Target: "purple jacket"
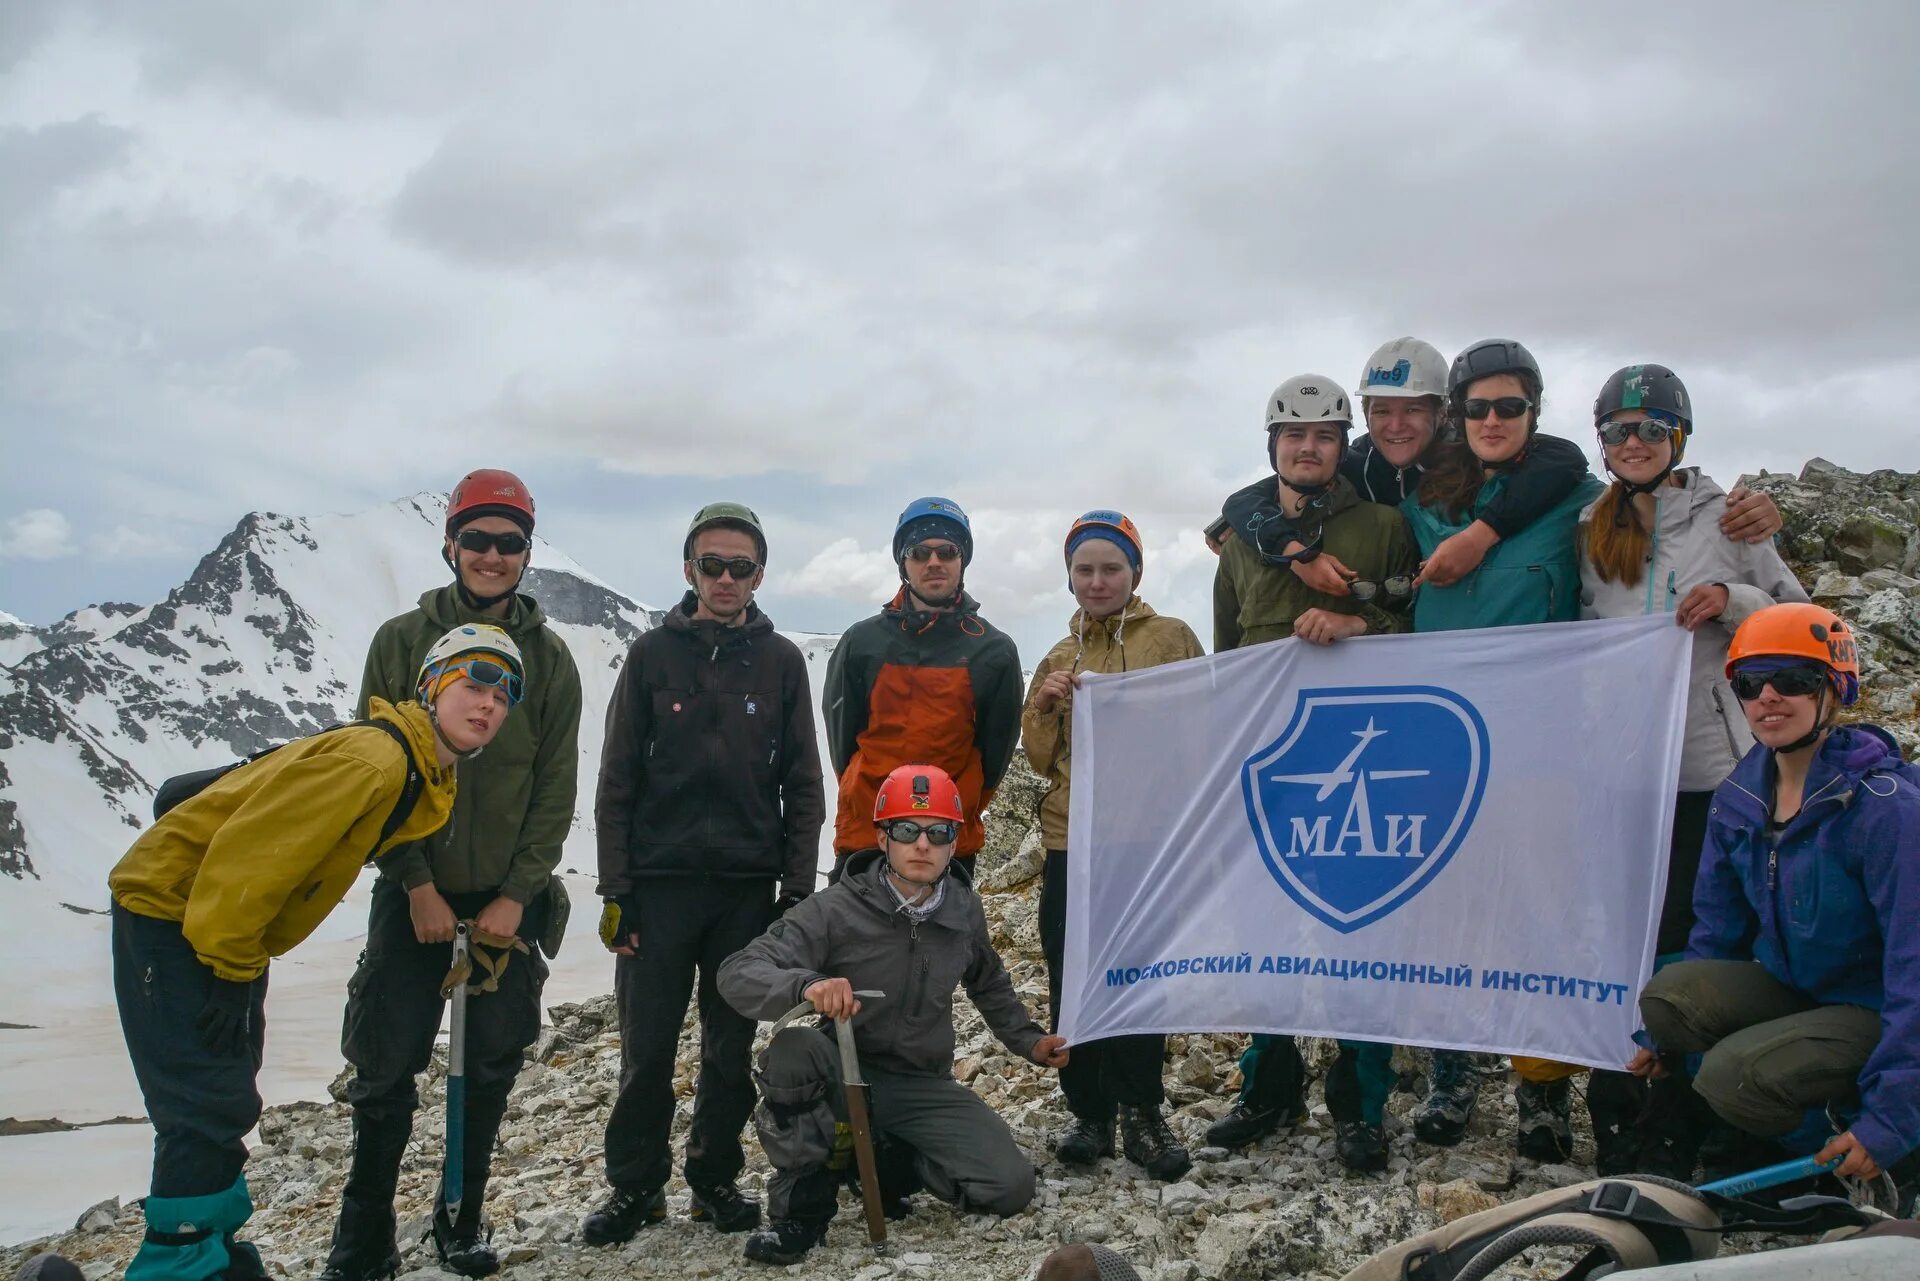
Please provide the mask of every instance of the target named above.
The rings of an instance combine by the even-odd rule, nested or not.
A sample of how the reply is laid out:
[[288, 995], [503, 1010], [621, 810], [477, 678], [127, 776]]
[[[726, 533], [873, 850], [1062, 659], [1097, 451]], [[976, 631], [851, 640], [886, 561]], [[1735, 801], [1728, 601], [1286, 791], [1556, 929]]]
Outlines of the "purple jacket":
[[1881, 1013], [1882, 1036], [1858, 1078], [1864, 1108], [1852, 1131], [1883, 1169], [1920, 1145], [1920, 769], [1904, 761], [1892, 739], [1875, 725], [1838, 727], [1823, 744], [1808, 772], [1802, 809], [1775, 838], [1767, 830], [1776, 767], [1769, 749], [1756, 745], [1715, 792], [1693, 900], [1697, 920], [1686, 951], [1689, 958], [1755, 960], [1781, 982], [1821, 1004], [1861, 1006]]

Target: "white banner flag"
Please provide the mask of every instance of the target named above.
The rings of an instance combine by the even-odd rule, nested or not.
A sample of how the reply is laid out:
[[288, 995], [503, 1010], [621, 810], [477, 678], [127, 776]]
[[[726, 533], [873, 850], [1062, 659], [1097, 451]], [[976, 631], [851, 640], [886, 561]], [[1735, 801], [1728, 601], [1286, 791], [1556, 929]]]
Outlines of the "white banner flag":
[[1073, 1042], [1133, 1032], [1280, 1031], [1506, 1053], [1618, 1068], [1632, 1053], [1638, 994], [1651, 969], [1682, 745], [1690, 635], [1665, 616], [1345, 640], [1324, 648], [1289, 640], [1133, 673], [1087, 677], [1073, 700], [1069, 891], [1061, 1031]]

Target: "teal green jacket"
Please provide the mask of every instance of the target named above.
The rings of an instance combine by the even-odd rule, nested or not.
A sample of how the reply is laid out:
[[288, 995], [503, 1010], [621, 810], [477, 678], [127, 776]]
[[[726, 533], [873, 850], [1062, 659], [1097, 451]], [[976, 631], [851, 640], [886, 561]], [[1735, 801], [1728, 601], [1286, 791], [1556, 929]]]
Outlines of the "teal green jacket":
[[[1583, 509], [1604, 492], [1604, 486], [1588, 473], [1567, 497], [1530, 525], [1496, 544], [1476, 569], [1451, 586], [1423, 585], [1414, 600], [1414, 632], [1428, 632], [1575, 620], [1579, 615], [1581, 586], [1575, 533]], [[1423, 559], [1430, 556], [1441, 542], [1479, 519], [1504, 489], [1506, 476], [1495, 476], [1482, 486], [1472, 510], [1456, 520], [1445, 512], [1419, 505], [1416, 494], [1401, 503]]]

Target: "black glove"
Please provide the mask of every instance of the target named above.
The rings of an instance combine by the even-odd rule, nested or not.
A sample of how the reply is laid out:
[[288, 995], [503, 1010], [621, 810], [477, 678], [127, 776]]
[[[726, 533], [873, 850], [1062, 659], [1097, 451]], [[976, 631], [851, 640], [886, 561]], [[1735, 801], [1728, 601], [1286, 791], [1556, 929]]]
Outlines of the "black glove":
[[782, 892], [776, 900], [773, 912], [773, 919], [777, 921], [806, 898], [810, 892], [789, 889]]
[[628, 945], [631, 939], [637, 938], [641, 920], [637, 900], [632, 894], [605, 898], [599, 925], [599, 934], [604, 946], [610, 950]]
[[252, 983], [227, 980], [216, 976], [196, 1021], [196, 1030], [205, 1046], [221, 1057], [240, 1057], [251, 1053], [251, 1025]]

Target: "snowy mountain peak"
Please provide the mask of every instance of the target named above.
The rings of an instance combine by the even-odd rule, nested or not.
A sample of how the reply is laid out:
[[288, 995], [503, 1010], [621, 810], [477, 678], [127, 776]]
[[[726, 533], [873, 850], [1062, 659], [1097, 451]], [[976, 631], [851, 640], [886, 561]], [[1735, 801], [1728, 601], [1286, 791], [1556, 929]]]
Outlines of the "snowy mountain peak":
[[[164, 600], [150, 606], [106, 605], [77, 610], [52, 627], [36, 629], [14, 620], [0, 625], [0, 714], [0, 925], [29, 909], [43, 923], [49, 899], [84, 910], [103, 905], [105, 872], [147, 820], [153, 786], [170, 775], [231, 759], [351, 717], [368, 643], [379, 626], [449, 580], [441, 555], [445, 497], [423, 492], [357, 514], [304, 517], [258, 512], [243, 517]], [[604, 584], [551, 544], [539, 539], [525, 585], [575, 655], [587, 707], [605, 707], [620, 660], [634, 639], [657, 622], [660, 615]], [[582, 725], [583, 778], [591, 780], [600, 745], [600, 718], [588, 715]], [[592, 846], [590, 804], [572, 838]]]

